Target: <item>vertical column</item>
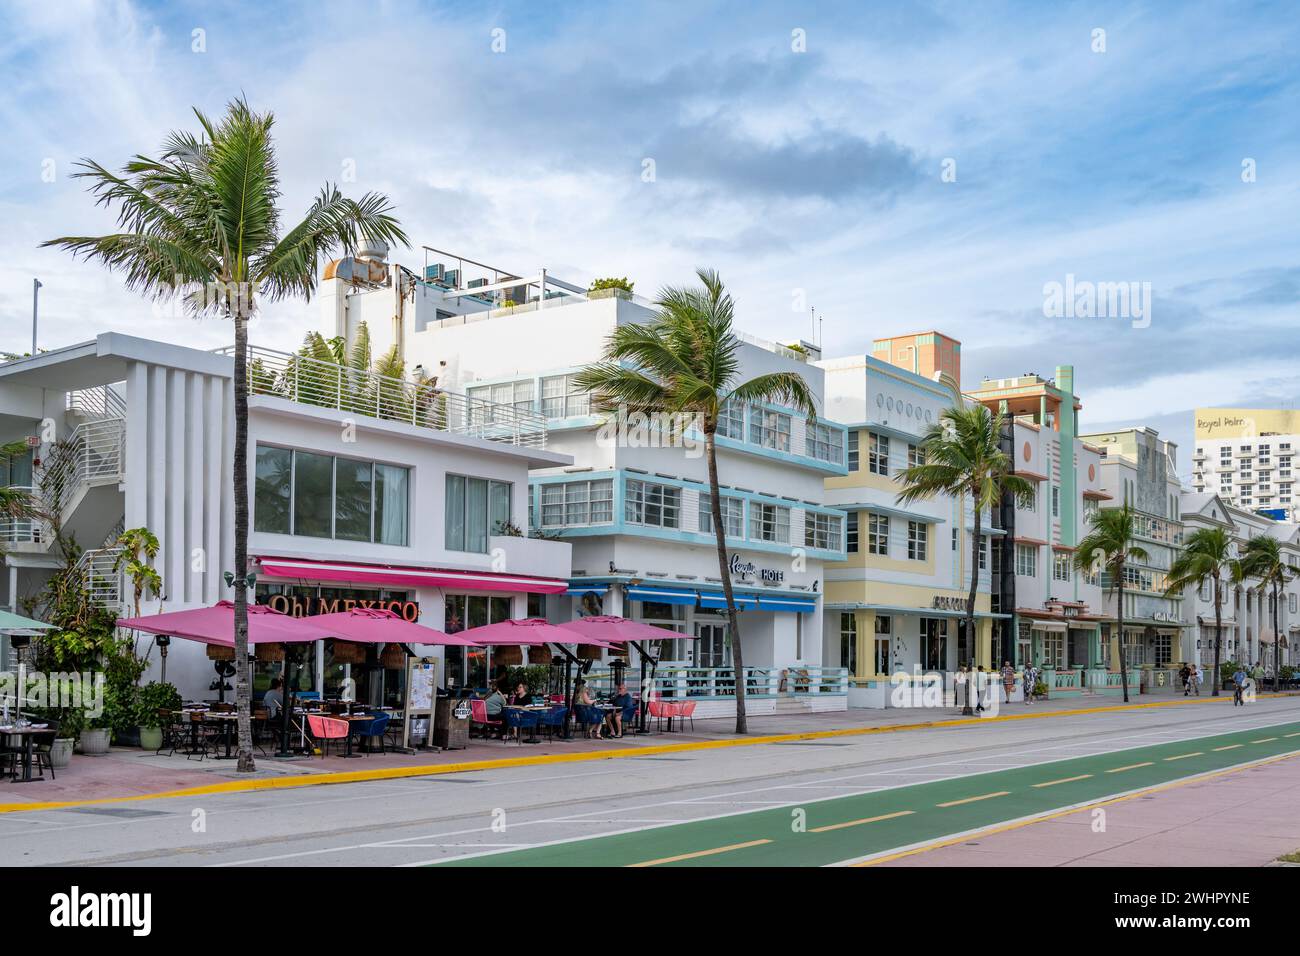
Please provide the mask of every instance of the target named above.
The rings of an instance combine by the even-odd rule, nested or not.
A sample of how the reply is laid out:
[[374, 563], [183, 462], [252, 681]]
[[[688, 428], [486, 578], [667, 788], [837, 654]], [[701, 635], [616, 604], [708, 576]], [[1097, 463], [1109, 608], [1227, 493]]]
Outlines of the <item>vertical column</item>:
[[133, 361], [128, 365], [126, 380], [126, 420], [124, 456], [125, 472], [124, 520], [126, 529], [148, 524], [148, 489], [149, 380], [147, 365]]
[[202, 474], [194, 476], [203, 483], [203, 546], [205, 550], [206, 571], [201, 599], [204, 603], [213, 603], [222, 598], [223, 544], [223, 520], [225, 489], [222, 476], [227, 464], [224, 454], [224, 394], [223, 379], [209, 376], [203, 384], [203, 399], [199, 432], [202, 445]]
[[[198, 604], [205, 603], [205, 587], [208, 564], [204, 531], [205, 484], [204, 465], [204, 423], [203, 416], [204, 394], [204, 376], [196, 373], [190, 376], [187, 385], [185, 401], [185, 486], [187, 490], [185, 562], [185, 600], [189, 603]], [[192, 551], [197, 548], [204, 549], [202, 566], [196, 571]]]
[[188, 372], [179, 370], [168, 370], [165, 472], [166, 484], [153, 492], [166, 496], [167, 538], [162, 548], [161, 573], [163, 577], [163, 592], [174, 602], [185, 602], [186, 580], [188, 569], [188, 541], [186, 533], [186, 498], [193, 490], [186, 468], [186, 451], [185, 432], [187, 421]]
[[171, 549], [169, 543], [167, 466], [168, 412], [168, 369], [155, 366], [149, 369], [148, 417], [146, 434], [147, 444], [147, 526], [161, 544], [156, 564], [164, 576], [164, 588], [170, 585], [165, 576]]
[[875, 658], [875, 635], [874, 630], [875, 612], [866, 610], [854, 610], [856, 637], [856, 670], [851, 676], [856, 678], [887, 677], [878, 673]]

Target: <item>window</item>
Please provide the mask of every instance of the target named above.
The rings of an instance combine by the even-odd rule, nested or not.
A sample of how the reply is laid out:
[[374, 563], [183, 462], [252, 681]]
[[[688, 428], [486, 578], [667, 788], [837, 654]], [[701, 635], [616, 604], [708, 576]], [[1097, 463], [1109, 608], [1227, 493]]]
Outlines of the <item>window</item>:
[[1051, 513], [1053, 518], [1059, 517], [1060, 513], [1060, 489], [1058, 485], [1051, 488]]
[[631, 524], [668, 528], [679, 528], [680, 488], [637, 480], [628, 480], [625, 487], [625, 520]]
[[490, 535], [502, 533], [511, 520], [511, 484], [487, 479], [448, 474], [446, 478], [445, 526], [444, 530], [445, 546], [448, 550], [487, 553]]
[[750, 442], [764, 447], [790, 453], [791, 416], [752, 405], [749, 410]]
[[559, 375], [541, 378], [542, 409], [542, 414], [549, 419], [583, 416], [590, 414], [590, 394], [576, 387], [574, 375]]
[[1016, 544], [1016, 574], [1028, 577], [1036, 577], [1037, 546], [1022, 544]]
[[876, 673], [881, 674], [888, 674], [891, 670], [891, 641], [892, 621], [890, 616], [876, 615], [874, 627], [875, 641], [875, 657]]
[[368, 461], [259, 445], [255, 452], [254, 531], [399, 545], [407, 545], [409, 468]]
[[923, 447], [908, 443], [908, 463], [909, 467], [913, 467], [924, 464], [926, 459], [925, 451]]
[[721, 406], [717, 434], [726, 437], [739, 441], [743, 441], [745, 436], [745, 406], [743, 402], [728, 400]]
[[[509, 407], [517, 410], [532, 411], [534, 406], [535, 384], [531, 378], [522, 380], [471, 387], [466, 389], [466, 395], [470, 402], [473, 421], [479, 424], [505, 417], [504, 408]], [[490, 402], [492, 405], [481, 404]]]
[[[741, 499], [724, 495], [721, 499], [721, 511], [726, 537], [743, 538], [743, 503]], [[698, 514], [699, 528], [702, 532], [713, 534], [714, 530], [712, 518], [712, 495], [702, 492], [699, 496], [699, 510]]]
[[1053, 556], [1053, 580], [1058, 581], [1067, 582], [1071, 580], [1071, 555], [1066, 552], [1056, 552]]
[[908, 559], [922, 561], [926, 560], [927, 556], [928, 527], [923, 522], [908, 521], [908, 534], [907, 555]]
[[869, 473], [885, 476], [889, 474], [888, 458], [889, 454], [889, 438], [872, 432], [869, 438]]
[[860, 469], [859, 446], [859, 432], [855, 430], [850, 430], [847, 436], [847, 467], [850, 472], [858, 471]]
[[609, 479], [589, 481], [579, 481], [542, 485], [540, 489], [542, 527], [580, 526], [611, 523], [613, 519], [613, 482]]
[[805, 547], [839, 551], [841, 543], [841, 517], [819, 512], [805, 511], [804, 519], [805, 527]]
[[877, 555], [887, 556], [890, 527], [890, 518], [886, 516], [873, 513], [869, 515], [868, 544], [868, 552]]
[[850, 554], [858, 553], [859, 549], [859, 513], [855, 511], [847, 513], [846, 520], [846, 552]]
[[844, 460], [843, 447], [843, 433], [836, 427], [819, 422], [809, 422], [806, 427], [806, 454], [810, 457], [839, 465]]
[[840, 616], [840, 666], [848, 669], [850, 675], [855, 675], [857, 671], [856, 654], [857, 647], [856, 614], [849, 612], [842, 612]]
[[790, 530], [789, 526], [790, 512], [788, 507], [751, 501], [750, 508], [750, 538], [754, 540], [784, 543], [790, 543]]
[[1038, 488], [1037, 484], [1032, 484], [1029, 493], [1019, 500], [1020, 508], [1030, 513], [1036, 513], [1038, 509]]

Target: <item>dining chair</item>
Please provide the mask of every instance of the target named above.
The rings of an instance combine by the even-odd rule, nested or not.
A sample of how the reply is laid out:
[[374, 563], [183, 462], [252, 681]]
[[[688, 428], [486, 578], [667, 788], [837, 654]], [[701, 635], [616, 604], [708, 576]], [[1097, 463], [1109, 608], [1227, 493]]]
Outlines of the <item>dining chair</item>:
[[330, 741], [345, 740], [350, 734], [349, 722], [321, 715], [309, 714], [307, 718], [310, 732], [312, 736], [321, 746], [322, 759], [327, 755]]

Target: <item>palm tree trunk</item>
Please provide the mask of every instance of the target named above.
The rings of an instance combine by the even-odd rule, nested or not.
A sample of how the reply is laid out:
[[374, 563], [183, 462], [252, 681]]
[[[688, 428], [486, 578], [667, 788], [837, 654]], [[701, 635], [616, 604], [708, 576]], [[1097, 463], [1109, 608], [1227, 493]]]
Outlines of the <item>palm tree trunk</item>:
[[706, 452], [710, 490], [711, 506], [720, 576], [722, 581], [729, 622], [729, 634], [732, 650], [732, 663], [735, 676], [736, 734], [747, 734], [747, 724], [745, 702], [746, 686], [739, 626], [727, 557], [725, 530], [722, 518], [716, 456], [715, 434], [713, 430], [706, 430]]
[[1273, 690], [1276, 694], [1279, 690], [1280, 656], [1279, 606], [1278, 583], [1275, 577], [1273, 584], [1273, 599], [1272, 616], [1274, 635], [1274, 661]]
[[1127, 679], [1127, 669], [1124, 632], [1123, 591], [1123, 584], [1124, 562], [1120, 562], [1117, 567], [1117, 605], [1118, 651], [1122, 688], [1122, 695], [1125, 703], [1129, 703], [1129, 697]]
[[247, 386], [247, 323], [241, 307], [234, 309], [235, 339], [234, 374], [234, 427], [233, 472], [234, 506], [234, 595], [235, 695], [237, 719], [238, 751], [237, 771], [250, 772], [255, 770], [251, 733], [251, 689], [248, 634], [247, 589], [248, 494], [247, 479], [247, 443], [248, 421]]
[[981, 516], [977, 497], [973, 496], [973, 527], [971, 577], [966, 604], [966, 627], [969, 658], [969, 669], [965, 704], [962, 715], [973, 715], [972, 699], [977, 692], [975, 680], [978, 651], [978, 641], [975, 628], [975, 606], [978, 588], [980, 543], [981, 539]]
[[1216, 626], [1215, 627], [1214, 650], [1214, 660], [1212, 678], [1212, 696], [1220, 696], [1220, 686], [1222, 682], [1220, 676], [1220, 664], [1222, 625], [1220, 582], [1217, 567], [1213, 575]]

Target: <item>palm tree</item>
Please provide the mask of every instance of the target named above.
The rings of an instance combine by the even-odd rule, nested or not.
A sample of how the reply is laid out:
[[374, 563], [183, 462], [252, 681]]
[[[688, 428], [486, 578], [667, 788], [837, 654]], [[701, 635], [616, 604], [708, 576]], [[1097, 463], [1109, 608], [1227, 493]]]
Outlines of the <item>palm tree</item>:
[[[727, 402], [778, 403], [815, 418], [815, 400], [805, 380], [796, 372], [774, 372], [736, 383], [740, 371], [739, 342], [733, 332], [734, 303], [715, 270], [697, 270], [700, 287], [672, 287], [662, 290], [656, 303], [656, 315], [649, 323], [618, 325], [606, 344], [603, 361], [582, 370], [576, 378], [577, 386], [591, 393], [596, 406], [605, 410], [619, 409], [628, 414], [672, 415], [682, 422], [688, 419], [704, 433], [712, 522], [730, 629], [737, 713], [736, 734], [746, 734], [745, 679], [740, 632], [729, 571], [717, 465], [715, 438], [722, 409]], [[677, 438], [686, 425], [678, 426]]]
[[1284, 561], [1279, 540], [1268, 535], [1260, 535], [1249, 540], [1242, 552], [1238, 567], [1239, 578], [1252, 577], [1261, 581], [1261, 591], [1271, 589], [1274, 648], [1273, 689], [1276, 693], [1279, 688], [1281, 635], [1280, 630], [1280, 593], [1291, 579], [1297, 576], [1297, 571]]
[[[38, 500], [29, 490], [0, 483], [0, 521], [11, 527], [17, 522], [38, 520], [44, 516]], [[0, 445], [0, 461], [9, 466], [13, 461], [26, 455], [29, 450], [24, 440]], [[0, 537], [0, 554], [3, 554], [4, 539]]]
[[[1033, 494], [1033, 487], [1029, 481], [1013, 473], [1011, 459], [1001, 448], [1001, 418], [982, 405], [965, 406], [959, 405], [944, 410], [921, 438], [924, 460], [902, 471], [897, 479], [904, 489], [895, 496], [900, 505], [947, 495], [959, 499], [970, 496], [973, 508], [973, 527], [970, 583], [966, 601], [965, 622], [971, 666], [975, 663], [976, 649], [975, 607], [979, 581], [979, 563], [983, 534], [982, 524], [983, 512], [999, 502], [1008, 493], [1023, 499]], [[975, 688], [973, 679], [968, 682], [963, 715], [973, 714], [971, 697]]]
[[1115, 587], [1117, 595], [1116, 612], [1118, 639], [1118, 650], [1123, 699], [1125, 703], [1129, 702], [1126, 657], [1124, 639], [1124, 577], [1129, 561], [1147, 561], [1149, 556], [1145, 549], [1133, 542], [1136, 531], [1136, 514], [1130, 505], [1126, 504], [1119, 508], [1100, 509], [1093, 513], [1090, 529], [1078, 546], [1074, 556], [1075, 567], [1080, 573], [1093, 574], [1099, 565], [1106, 570]]
[[1174, 560], [1166, 579], [1166, 596], [1176, 595], [1189, 586], [1198, 588], [1207, 581], [1212, 582], [1214, 590], [1215, 622], [1214, 655], [1212, 677], [1213, 685], [1212, 696], [1219, 696], [1222, 681], [1219, 673], [1222, 638], [1222, 605], [1221, 582], [1223, 577], [1236, 575], [1232, 538], [1227, 530], [1220, 528], [1201, 528], [1189, 534], [1183, 543], [1183, 549]]
[[254, 112], [244, 99], [231, 101], [223, 118], [216, 122], [195, 109], [201, 132], [172, 131], [157, 158], [135, 156], [116, 175], [92, 160], [82, 160], [77, 176], [91, 179], [90, 191], [101, 205], [118, 207], [119, 232], [96, 237], [74, 236], [46, 241], [123, 273], [126, 286], [157, 299], [178, 296], [194, 314], [215, 314], [231, 320], [234, 328], [234, 631], [240, 772], [254, 771], [250, 725], [250, 684], [247, 632], [248, 473], [247, 468], [248, 322], [261, 302], [312, 296], [320, 262], [337, 251], [350, 254], [360, 239], [406, 243], [386, 196], [371, 191], [359, 200], [348, 199], [332, 184], [325, 184], [301, 221], [282, 230], [279, 172], [272, 138], [273, 114]]

